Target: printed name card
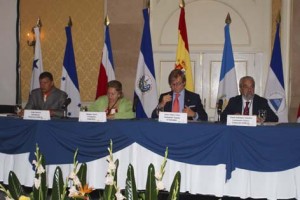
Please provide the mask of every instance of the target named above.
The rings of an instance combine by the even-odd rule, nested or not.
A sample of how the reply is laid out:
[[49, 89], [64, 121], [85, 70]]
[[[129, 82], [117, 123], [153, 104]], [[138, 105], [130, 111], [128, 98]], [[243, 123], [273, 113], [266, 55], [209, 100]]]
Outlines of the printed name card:
[[187, 123], [187, 113], [171, 112], [159, 112], [159, 117], [158, 121], [160, 122], [177, 123]]
[[248, 115], [228, 115], [227, 118], [227, 125], [230, 126], [257, 126], [257, 116], [255, 115], [252, 116]]
[[23, 119], [28, 120], [48, 120], [52, 119], [50, 117], [50, 111], [48, 110], [24, 110], [24, 115]]
[[79, 115], [79, 122], [107, 122], [106, 113], [104, 112], [80, 112]]

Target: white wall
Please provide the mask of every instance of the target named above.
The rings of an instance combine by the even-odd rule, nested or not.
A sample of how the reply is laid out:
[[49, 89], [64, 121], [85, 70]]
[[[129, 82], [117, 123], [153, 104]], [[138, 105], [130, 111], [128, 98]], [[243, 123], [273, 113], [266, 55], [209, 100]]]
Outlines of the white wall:
[[0, 52], [0, 104], [11, 104], [11, 105], [16, 103], [16, 70], [17, 54], [16, 47], [17, 49], [16, 31], [17, 9], [17, 0], [0, 0], [0, 45], [1, 43]]

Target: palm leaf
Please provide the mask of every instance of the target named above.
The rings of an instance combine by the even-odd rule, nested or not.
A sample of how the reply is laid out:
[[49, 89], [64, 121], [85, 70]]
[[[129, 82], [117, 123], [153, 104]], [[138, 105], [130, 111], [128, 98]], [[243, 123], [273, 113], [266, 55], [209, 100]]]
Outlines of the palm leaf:
[[8, 178], [9, 183], [8, 187], [11, 195], [13, 198], [14, 199], [19, 199], [19, 198], [23, 193], [24, 195], [24, 192], [22, 187], [16, 175], [13, 171], [10, 171], [9, 174], [9, 180]]
[[155, 170], [153, 164], [150, 164], [148, 168], [148, 173], [146, 187], [146, 191], [145, 200], [157, 200], [157, 191], [155, 177]]
[[60, 168], [61, 167], [56, 167], [53, 179], [52, 194], [52, 200], [62, 200], [62, 196], [64, 189], [63, 190], [64, 186], [63, 177], [62, 172]]
[[179, 199], [180, 187], [181, 177], [181, 173], [178, 171], [175, 175], [171, 186], [168, 198], [168, 200], [177, 200]]
[[130, 164], [129, 164], [127, 172], [127, 177], [126, 181], [125, 194], [126, 200], [138, 200], [138, 194], [136, 189], [136, 185], [134, 173], [134, 169], [132, 165]]
[[82, 185], [82, 186], [86, 185], [86, 179], [87, 171], [87, 167], [86, 163], [82, 163], [78, 172], [77, 175]]

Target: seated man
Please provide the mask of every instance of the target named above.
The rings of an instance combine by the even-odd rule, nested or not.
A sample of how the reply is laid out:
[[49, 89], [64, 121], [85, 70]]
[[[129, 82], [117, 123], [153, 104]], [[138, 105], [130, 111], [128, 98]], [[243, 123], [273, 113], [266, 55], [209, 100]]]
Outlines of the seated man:
[[[254, 93], [255, 87], [255, 83], [254, 79], [250, 76], [246, 76], [241, 78], [239, 84], [239, 88], [241, 95], [239, 95], [235, 97], [230, 98], [228, 104], [224, 110], [221, 114], [221, 121], [226, 123], [227, 119], [227, 115], [258, 115], [258, 110], [266, 110], [267, 113], [265, 121], [268, 122], [278, 122], [278, 118], [277, 116], [269, 106], [268, 103], [267, 99], [264, 98], [259, 96]], [[262, 118], [261, 120], [258, 116], [257, 121], [261, 122]]]
[[51, 73], [47, 72], [44, 72], [40, 74], [39, 78], [40, 88], [39, 88], [32, 90], [29, 96], [29, 99], [25, 107], [25, 109], [41, 110], [49, 110], [50, 112], [50, 116], [53, 117], [62, 117], [64, 112], [63, 106], [66, 101], [67, 97], [67, 94], [54, 86], [53, 77]]
[[205, 111], [201, 102], [200, 96], [197, 94], [189, 91], [185, 89], [186, 82], [186, 78], [184, 72], [179, 69], [173, 69], [170, 74], [168, 80], [171, 90], [171, 91], [160, 95], [158, 107], [154, 109], [152, 113], [152, 118], [158, 118], [159, 111], [174, 112], [183, 112], [187, 113], [188, 119], [191, 120], [196, 120], [207, 121], [208, 119], [207, 113]]

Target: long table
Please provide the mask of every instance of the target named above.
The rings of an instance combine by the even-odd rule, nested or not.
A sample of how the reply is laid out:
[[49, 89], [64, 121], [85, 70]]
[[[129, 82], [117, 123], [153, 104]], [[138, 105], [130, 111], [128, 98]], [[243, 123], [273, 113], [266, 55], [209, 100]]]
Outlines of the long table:
[[113, 141], [114, 157], [120, 159], [120, 165], [118, 175], [118, 184], [121, 188], [125, 187], [126, 172], [129, 162], [134, 166], [137, 185], [138, 189], [145, 189], [148, 165], [152, 162], [158, 171], [167, 146], [169, 153], [164, 181], [167, 191], [177, 170], [182, 173], [181, 187], [182, 192], [188, 191], [192, 193], [207, 194], [219, 196], [232, 196], [275, 199], [280, 198], [297, 198], [300, 193], [300, 126], [295, 124], [289, 124], [278, 126], [241, 127], [227, 126], [223, 124], [205, 123], [172, 124], [160, 123], [155, 120], [114, 120], [103, 123], [80, 123], [75, 119], [43, 121], [34, 121], [10, 118], [0, 118], [0, 181], [7, 182], [8, 173], [11, 169], [16, 172], [22, 184], [31, 186], [34, 178], [31, 163], [34, 158], [35, 147], [37, 143], [46, 159], [49, 186], [51, 187], [54, 169], [57, 165], [62, 168], [65, 178], [72, 169], [74, 151], [79, 148], [78, 162], [87, 162], [88, 168], [88, 182], [96, 188], [104, 188], [104, 183], [107, 164], [105, 158], [108, 154], [107, 148], [111, 139]]

